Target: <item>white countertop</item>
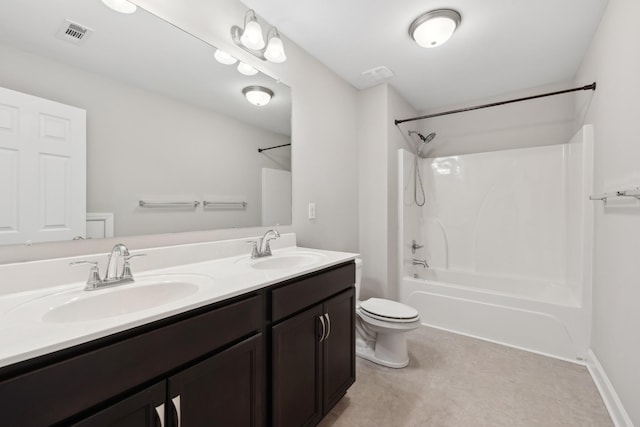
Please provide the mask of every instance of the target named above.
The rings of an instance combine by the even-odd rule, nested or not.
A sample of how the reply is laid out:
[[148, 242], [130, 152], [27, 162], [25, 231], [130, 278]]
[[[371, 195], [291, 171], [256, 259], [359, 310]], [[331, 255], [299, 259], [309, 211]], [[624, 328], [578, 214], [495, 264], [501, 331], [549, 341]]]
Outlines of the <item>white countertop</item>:
[[[248, 254], [231, 256], [192, 263], [148, 270], [134, 275], [137, 283], [120, 285], [116, 287], [89, 292], [84, 290], [84, 281], [4, 294], [0, 294], [0, 367], [6, 366], [116, 333], [269, 286], [286, 280], [348, 261], [356, 258], [358, 254], [304, 248], [291, 246], [273, 250], [273, 259], [294, 256], [314, 255], [317, 260], [307, 266], [256, 269], [251, 265], [266, 258], [251, 260]], [[120, 315], [81, 321], [52, 321], [42, 318], [52, 309], [53, 301], [72, 301], [82, 298], [92, 298], [96, 295], [117, 292], [125, 287], [134, 288], [160, 277], [169, 277], [202, 279], [197, 291], [168, 302]]]

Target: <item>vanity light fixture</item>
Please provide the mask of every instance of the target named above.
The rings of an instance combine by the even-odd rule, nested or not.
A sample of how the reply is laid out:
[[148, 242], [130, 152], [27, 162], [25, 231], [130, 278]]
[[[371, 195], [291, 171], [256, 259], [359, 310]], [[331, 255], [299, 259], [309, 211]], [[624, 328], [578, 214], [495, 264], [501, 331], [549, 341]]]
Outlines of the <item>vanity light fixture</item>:
[[245, 17], [245, 24], [243, 29], [237, 26], [232, 26], [231, 31], [231, 37], [235, 44], [250, 53], [262, 60], [277, 63], [281, 63], [286, 61], [286, 55], [284, 50], [284, 46], [277, 28], [273, 27], [267, 32], [267, 43], [263, 37], [262, 28], [258, 22], [254, 10], [247, 10]]
[[242, 74], [248, 76], [252, 76], [258, 73], [258, 70], [250, 65], [240, 61], [237, 67], [237, 70]]
[[234, 57], [226, 52], [220, 49], [217, 49], [214, 54], [215, 59], [219, 62], [225, 65], [231, 65], [235, 64], [238, 60]]
[[240, 41], [242, 45], [250, 49], [257, 50], [263, 49], [266, 45], [263, 37], [261, 25], [257, 22], [257, 18], [253, 10], [248, 10], [245, 16], [245, 22], [244, 29], [241, 30]]
[[282, 63], [286, 61], [286, 55], [284, 50], [284, 46], [277, 28], [273, 27], [269, 31], [267, 39], [268, 39], [267, 45], [264, 54], [265, 58], [269, 61], [276, 63]]
[[260, 86], [248, 86], [243, 89], [242, 92], [248, 101], [252, 104], [256, 106], [263, 106], [267, 104], [271, 99], [274, 95], [274, 92], [267, 88]]
[[439, 46], [449, 40], [461, 21], [461, 16], [457, 11], [450, 9], [440, 9], [431, 11], [421, 15], [412, 22], [409, 28], [409, 33], [416, 43], [422, 47], [429, 48], [433, 48]]
[[130, 14], [134, 13], [137, 9], [136, 5], [126, 0], [101, 0], [104, 4], [115, 11], [125, 14]]

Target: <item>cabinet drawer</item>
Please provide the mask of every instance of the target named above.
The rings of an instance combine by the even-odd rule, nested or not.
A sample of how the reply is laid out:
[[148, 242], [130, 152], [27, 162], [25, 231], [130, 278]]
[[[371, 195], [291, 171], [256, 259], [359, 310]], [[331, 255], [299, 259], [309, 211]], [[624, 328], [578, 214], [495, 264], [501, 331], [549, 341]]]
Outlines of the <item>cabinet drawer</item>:
[[355, 264], [352, 262], [327, 271], [298, 280], [292, 282], [271, 291], [272, 304], [271, 315], [271, 320], [275, 322], [281, 319], [319, 302], [352, 286], [355, 282]]
[[3, 425], [27, 426], [52, 424], [63, 420], [115, 396], [160, 376], [241, 337], [246, 336], [261, 329], [263, 316], [263, 296], [252, 297], [168, 325], [24, 374], [0, 383], [0, 411]]

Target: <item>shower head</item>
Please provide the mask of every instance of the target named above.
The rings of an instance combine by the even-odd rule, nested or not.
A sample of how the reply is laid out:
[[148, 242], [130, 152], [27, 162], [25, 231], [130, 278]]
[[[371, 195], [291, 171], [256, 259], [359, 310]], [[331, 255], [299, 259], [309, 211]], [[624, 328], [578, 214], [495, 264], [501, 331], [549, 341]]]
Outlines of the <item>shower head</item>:
[[430, 133], [426, 136], [425, 136], [419, 132], [415, 131], [407, 131], [410, 136], [416, 133], [421, 140], [423, 144], [426, 144], [430, 142], [435, 138], [436, 134], [437, 133]]
[[429, 133], [426, 137], [420, 133], [418, 133], [418, 135], [424, 144], [431, 142], [435, 137], [436, 135], [436, 133], [432, 132], [433, 133]]

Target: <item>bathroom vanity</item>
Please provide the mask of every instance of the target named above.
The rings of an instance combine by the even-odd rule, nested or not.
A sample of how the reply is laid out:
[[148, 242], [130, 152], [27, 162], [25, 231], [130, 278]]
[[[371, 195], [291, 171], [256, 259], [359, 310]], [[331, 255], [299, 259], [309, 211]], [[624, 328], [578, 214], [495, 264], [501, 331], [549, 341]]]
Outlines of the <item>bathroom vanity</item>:
[[[67, 315], [15, 325], [16, 330], [12, 336], [6, 327], [0, 328], [2, 341], [17, 340], [13, 353], [5, 348], [0, 369], [0, 408], [3, 425], [39, 426], [56, 424], [86, 426], [265, 426], [307, 426], [317, 424], [355, 381], [354, 304], [355, 254], [292, 248], [278, 251], [268, 260], [249, 260], [247, 255], [228, 257], [141, 274], [142, 283], [122, 286], [143, 287], [145, 277], [197, 274], [213, 278], [213, 283], [205, 283], [199, 295], [188, 296], [158, 308], [142, 309], [138, 314], [93, 318], [85, 322]], [[20, 312], [31, 313], [27, 308], [52, 295], [48, 293], [33, 300], [20, 295], [18, 308], [1, 311], [12, 322]], [[38, 328], [55, 336], [42, 337], [40, 348], [18, 349], [21, 333], [27, 343]], [[94, 308], [85, 315], [96, 317]], [[312, 263], [311, 254], [321, 255]], [[79, 301], [72, 298], [68, 305]]]

